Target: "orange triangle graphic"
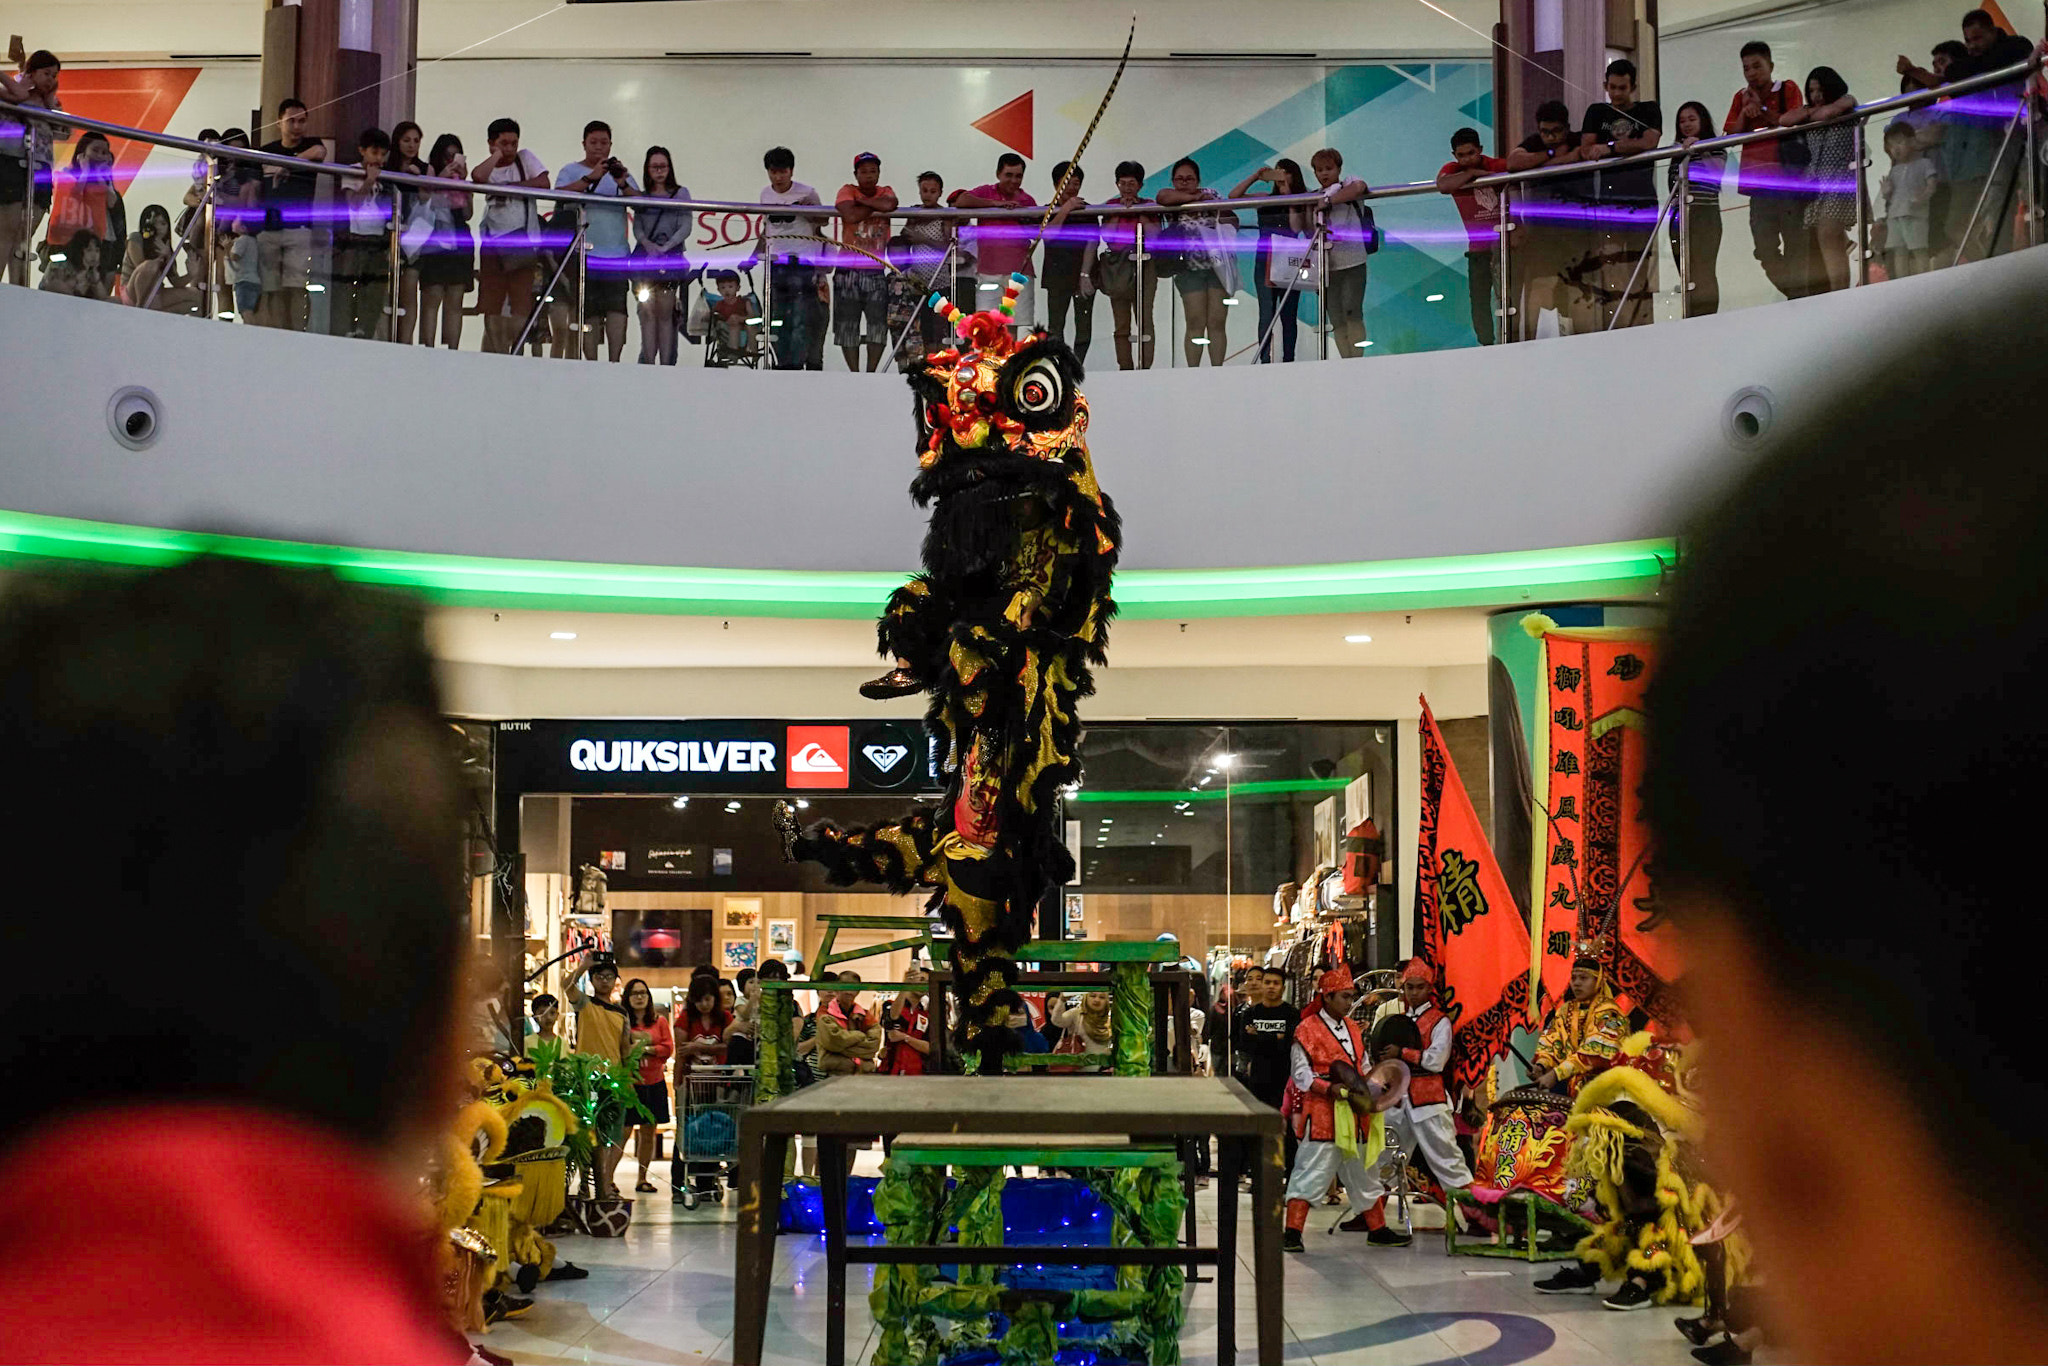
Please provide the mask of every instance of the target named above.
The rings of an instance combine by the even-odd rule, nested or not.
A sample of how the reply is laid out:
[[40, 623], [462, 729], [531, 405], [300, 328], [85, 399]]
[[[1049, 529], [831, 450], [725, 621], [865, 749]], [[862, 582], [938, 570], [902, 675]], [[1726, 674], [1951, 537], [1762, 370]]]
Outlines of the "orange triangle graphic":
[[[84, 116], [153, 132], [164, 132], [200, 73], [197, 67], [145, 67], [137, 68], [67, 68], [63, 74], [61, 97], [66, 109]], [[116, 156], [115, 184], [125, 194], [151, 150], [151, 144], [117, 138], [110, 141]], [[58, 153], [57, 165], [68, 165], [68, 152]], [[67, 148], [76, 143], [74, 138], [58, 145]]]
[[1033, 91], [1028, 91], [972, 122], [971, 126], [1028, 158], [1033, 156]]

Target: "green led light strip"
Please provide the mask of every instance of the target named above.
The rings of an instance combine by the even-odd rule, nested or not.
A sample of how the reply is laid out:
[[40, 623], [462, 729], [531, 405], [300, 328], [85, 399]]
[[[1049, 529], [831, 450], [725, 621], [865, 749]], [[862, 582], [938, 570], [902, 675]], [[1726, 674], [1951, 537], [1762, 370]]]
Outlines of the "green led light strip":
[[1343, 791], [1353, 779], [1334, 778], [1297, 780], [1268, 780], [1233, 783], [1226, 789], [1211, 790], [1198, 788], [1165, 790], [1094, 791], [1084, 789], [1067, 794], [1065, 800], [1071, 803], [1170, 803], [1219, 800], [1231, 797], [1241, 798], [1259, 795], [1294, 795]]
[[[0, 510], [0, 564], [71, 562], [140, 566], [169, 564], [205, 552], [280, 564], [325, 567], [350, 580], [418, 591], [438, 604], [524, 609], [819, 618], [868, 618], [904, 576], [892, 573], [700, 568], [510, 559], [367, 549], [104, 523]], [[1650, 590], [1675, 552], [1670, 540], [1653, 540], [1568, 548], [1422, 559], [1262, 568], [1122, 571], [1116, 581], [1121, 615], [1134, 619], [1195, 618], [1506, 604], [1536, 592], [1546, 597], [1627, 596]]]

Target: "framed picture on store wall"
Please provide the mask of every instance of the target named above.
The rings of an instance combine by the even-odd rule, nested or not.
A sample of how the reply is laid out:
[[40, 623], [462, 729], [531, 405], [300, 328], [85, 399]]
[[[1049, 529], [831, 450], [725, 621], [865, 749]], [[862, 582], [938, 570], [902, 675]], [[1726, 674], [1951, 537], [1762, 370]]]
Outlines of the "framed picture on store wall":
[[755, 931], [759, 927], [762, 914], [762, 901], [758, 898], [746, 898], [728, 897], [723, 902], [722, 928], [727, 931]]
[[768, 920], [767, 925], [767, 951], [771, 954], [781, 954], [797, 951], [797, 922], [793, 920]]
[[723, 941], [721, 947], [721, 967], [728, 971], [757, 968], [759, 957], [756, 943], [752, 939]]

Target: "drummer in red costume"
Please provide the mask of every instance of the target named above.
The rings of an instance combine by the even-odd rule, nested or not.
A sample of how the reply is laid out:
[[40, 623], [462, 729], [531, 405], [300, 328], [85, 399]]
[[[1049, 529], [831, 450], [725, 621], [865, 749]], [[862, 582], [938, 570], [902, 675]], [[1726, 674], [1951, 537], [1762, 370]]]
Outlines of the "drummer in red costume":
[[[1400, 1060], [1408, 1065], [1412, 1079], [1402, 1100], [1385, 1114], [1388, 1140], [1425, 1161], [1447, 1193], [1470, 1186], [1474, 1178], [1457, 1141], [1456, 1127], [1443, 1075], [1450, 1065], [1454, 1029], [1449, 1015], [1436, 1003], [1434, 973], [1428, 964], [1418, 957], [1411, 959], [1400, 978], [1406, 1014], [1415, 1022], [1423, 1046], [1418, 1049], [1386, 1044], [1375, 1061]], [[1411, 1241], [1410, 1235], [1382, 1226], [1385, 1183], [1376, 1163], [1367, 1173], [1367, 1185], [1361, 1195], [1375, 1203], [1371, 1212], [1372, 1242], [1398, 1246]]]
[[[1361, 1159], [1363, 1122], [1370, 1114], [1370, 1097], [1332, 1078], [1333, 1064], [1360, 1076], [1370, 1065], [1360, 1027], [1347, 1017], [1357, 995], [1350, 969], [1341, 966], [1324, 973], [1318, 982], [1318, 995], [1308, 1003], [1297, 1026], [1290, 1054], [1290, 1078], [1283, 1109], [1290, 1117], [1300, 1142], [1287, 1189], [1285, 1251], [1304, 1252], [1302, 1233], [1312, 1202], [1322, 1199], [1334, 1178], [1340, 1178], [1350, 1200], [1351, 1217], [1338, 1226], [1346, 1231], [1369, 1231], [1374, 1241], [1385, 1241], [1381, 1235], [1390, 1233], [1363, 1193], [1371, 1180]], [[1344, 1102], [1354, 1140], [1349, 1152], [1339, 1146], [1338, 1102]]]

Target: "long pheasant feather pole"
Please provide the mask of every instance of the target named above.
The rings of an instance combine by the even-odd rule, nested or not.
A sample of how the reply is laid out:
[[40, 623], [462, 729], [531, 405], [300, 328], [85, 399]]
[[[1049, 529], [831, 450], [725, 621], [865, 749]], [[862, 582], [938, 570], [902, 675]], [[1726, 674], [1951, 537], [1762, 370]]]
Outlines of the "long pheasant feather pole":
[[1067, 170], [1048, 205], [1037, 234], [1032, 243], [1033, 248], [1041, 241], [1059, 204], [1064, 201], [1079, 166], [1080, 160], [1111, 103], [1126, 68], [1134, 41], [1137, 18], [1133, 15], [1125, 46], [1111, 80], [1075, 151], [1069, 161]]

